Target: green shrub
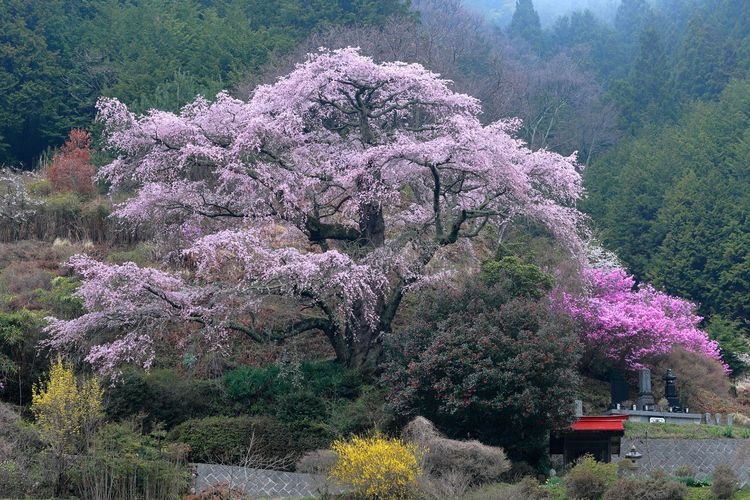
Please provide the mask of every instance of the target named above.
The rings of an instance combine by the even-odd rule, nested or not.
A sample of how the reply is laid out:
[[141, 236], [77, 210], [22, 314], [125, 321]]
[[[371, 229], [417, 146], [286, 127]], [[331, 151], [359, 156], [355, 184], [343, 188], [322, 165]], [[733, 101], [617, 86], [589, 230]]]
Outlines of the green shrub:
[[726, 464], [721, 464], [716, 466], [712, 475], [712, 481], [711, 490], [718, 500], [730, 499], [738, 488], [739, 484], [737, 476], [732, 468]]
[[638, 499], [647, 498], [650, 500], [683, 500], [688, 495], [688, 490], [685, 485], [665, 477], [654, 477], [646, 479], [630, 477], [620, 479], [609, 488], [604, 495], [604, 500]]
[[52, 186], [49, 180], [41, 177], [28, 184], [28, 192], [33, 195], [38, 196], [48, 196], [52, 191]]
[[348, 369], [335, 362], [307, 362], [301, 364], [299, 368], [300, 377], [296, 380], [291, 377], [283, 376], [280, 367], [273, 365], [260, 368], [248, 367], [241, 367], [224, 374], [224, 381], [229, 399], [234, 402], [252, 408], [256, 412], [263, 411], [278, 399], [292, 393], [313, 393], [320, 399], [346, 398], [351, 399], [358, 397], [360, 387], [363, 383], [362, 378], [357, 371]]
[[567, 500], [568, 498], [566, 491], [564, 480], [558, 476], [553, 476], [548, 478], [543, 487], [549, 492], [551, 500]]
[[259, 401], [266, 401], [274, 397], [280, 382], [278, 376], [280, 372], [279, 368], [275, 366], [262, 367], [264, 368], [241, 367], [228, 372], [224, 375], [223, 381], [226, 388], [227, 397], [233, 402], [249, 406], [254, 405], [257, 409]]
[[113, 263], [118, 263], [133, 262], [141, 266], [147, 265], [152, 262], [154, 252], [151, 246], [144, 243], [140, 243], [135, 246], [121, 251], [112, 251], [107, 254], [107, 261]]
[[361, 386], [360, 394], [355, 400], [341, 399], [332, 403], [326, 422], [334, 433], [341, 436], [346, 436], [366, 433], [374, 429], [384, 431], [386, 427], [393, 423], [393, 415], [385, 405], [386, 390], [370, 386]]
[[157, 423], [162, 423], [168, 429], [188, 419], [220, 414], [228, 412], [223, 386], [220, 380], [209, 380], [192, 378], [172, 369], [155, 369], [147, 373], [140, 370], [129, 370], [124, 372], [121, 379], [112, 387], [108, 391], [105, 402], [107, 415], [113, 420], [125, 420], [142, 414], [147, 431]]
[[288, 449], [288, 453], [296, 458], [308, 451], [316, 449], [328, 448], [336, 437], [335, 435], [326, 424], [319, 422], [303, 422], [294, 422], [287, 424], [292, 441]]
[[541, 270], [537, 265], [522, 262], [517, 256], [505, 256], [497, 260], [490, 260], [483, 263], [481, 276], [485, 283], [491, 286], [500, 283], [505, 283], [512, 295], [516, 297], [527, 297], [539, 299], [555, 285], [554, 276]]
[[58, 276], [51, 280], [51, 290], [39, 289], [37, 291], [39, 303], [57, 317], [60, 318], [69, 319], [77, 317], [84, 313], [84, 307], [83, 300], [73, 294], [81, 284], [80, 280], [74, 277]]
[[72, 468], [68, 470], [68, 477], [77, 495], [83, 498], [106, 498], [115, 500], [137, 498], [178, 498], [189, 486], [190, 476], [185, 460], [186, 447], [175, 444], [165, 446], [153, 437], [143, 436], [128, 424], [109, 424], [101, 429], [96, 435], [88, 454], [79, 458]]
[[275, 414], [281, 420], [286, 422], [309, 421], [317, 421], [325, 419], [327, 412], [326, 406], [323, 400], [318, 396], [309, 392], [294, 392], [280, 396], [275, 404], [276, 409]]
[[570, 471], [565, 478], [566, 489], [570, 497], [582, 500], [599, 500], [617, 479], [617, 465], [613, 463], [602, 463], [598, 462], [590, 455], [584, 455]]
[[298, 370], [291, 374], [283, 372], [280, 367], [273, 365], [259, 368], [249, 367], [242, 367], [229, 371], [224, 375], [223, 380], [228, 400], [232, 403], [232, 408], [236, 413], [263, 414], [272, 414], [285, 421], [327, 421], [330, 417], [329, 407], [334, 400], [346, 401], [358, 397], [362, 383], [362, 378], [357, 371], [348, 369], [337, 363], [331, 362], [307, 362], [300, 365]]
[[174, 428], [169, 434], [169, 440], [186, 443], [190, 447], [189, 458], [194, 462], [240, 463], [246, 457], [251, 446], [250, 454], [268, 459], [296, 459], [304, 453], [316, 449], [325, 448], [333, 441], [330, 433], [322, 424], [302, 423], [286, 424], [270, 417], [258, 417], [243, 416], [239, 417], [211, 417], [186, 421]]

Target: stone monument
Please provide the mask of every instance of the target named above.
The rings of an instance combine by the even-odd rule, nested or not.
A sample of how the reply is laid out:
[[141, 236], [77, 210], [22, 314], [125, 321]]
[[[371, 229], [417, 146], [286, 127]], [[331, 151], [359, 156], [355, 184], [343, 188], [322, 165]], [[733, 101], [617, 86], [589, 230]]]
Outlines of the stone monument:
[[665, 397], [667, 400], [670, 411], [677, 412], [681, 412], [681, 405], [676, 386], [676, 378], [671, 369], [668, 369], [664, 377], [665, 385]]
[[656, 408], [656, 402], [652, 392], [651, 381], [651, 374], [650, 369], [645, 368], [640, 370], [639, 371], [639, 394], [636, 403], [638, 410], [647, 411], [654, 411]]

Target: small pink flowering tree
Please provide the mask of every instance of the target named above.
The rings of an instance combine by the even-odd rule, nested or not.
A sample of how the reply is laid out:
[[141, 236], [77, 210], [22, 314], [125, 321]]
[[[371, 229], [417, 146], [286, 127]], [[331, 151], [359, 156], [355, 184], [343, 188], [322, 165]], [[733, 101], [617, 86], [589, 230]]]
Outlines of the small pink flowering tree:
[[707, 334], [697, 327], [703, 318], [695, 314], [695, 306], [688, 301], [658, 291], [648, 284], [641, 284], [636, 290], [634, 279], [620, 267], [588, 269], [584, 273], [591, 287], [587, 296], [562, 295], [562, 306], [573, 318], [581, 322], [584, 347], [587, 352], [585, 358], [607, 362], [617, 367], [635, 370], [645, 367], [655, 360], [670, 353], [675, 346], [721, 361], [720, 353], [717, 342], [708, 339]]
[[[573, 206], [583, 191], [574, 160], [543, 150], [532, 152], [511, 135], [519, 125], [515, 120], [481, 124], [478, 100], [452, 91], [448, 82], [417, 64], [393, 63], [377, 64], [350, 48], [333, 51], [322, 50], [272, 85], [259, 86], [247, 102], [222, 93], [211, 103], [200, 97], [177, 115], [156, 110], [136, 117], [118, 100], [103, 98], [97, 103], [108, 146], [119, 156], [99, 173], [115, 193], [134, 193], [115, 213], [129, 223], [150, 225], [157, 234], [177, 239], [178, 250], [169, 254], [160, 270], [100, 263], [87, 256], [75, 256], [69, 263], [85, 279], [79, 292], [89, 312], [74, 321], [51, 320], [52, 346], [91, 346], [87, 360], [107, 370], [124, 361], [150, 364], [159, 334], [178, 325], [211, 348], [223, 345], [234, 331], [261, 341], [278, 340], [312, 330], [324, 333], [341, 361], [357, 366], [377, 358], [382, 336], [389, 331], [404, 294], [420, 283], [442, 276], [439, 262], [449, 246], [470, 245], [486, 226], [500, 230], [513, 221], [525, 217], [547, 226], [570, 250], [579, 251], [580, 214]], [[265, 305], [280, 301], [297, 316], [279, 327], [259, 324], [257, 314]]]

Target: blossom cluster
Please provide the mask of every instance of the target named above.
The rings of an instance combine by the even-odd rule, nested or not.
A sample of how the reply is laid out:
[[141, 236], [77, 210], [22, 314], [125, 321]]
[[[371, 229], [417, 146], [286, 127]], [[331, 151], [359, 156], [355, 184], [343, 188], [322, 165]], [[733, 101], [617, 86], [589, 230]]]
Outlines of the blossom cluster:
[[560, 303], [567, 312], [582, 324], [584, 345], [591, 354], [631, 369], [643, 368], [650, 361], [667, 354], [676, 346], [721, 361], [720, 351], [717, 342], [710, 340], [705, 332], [699, 328], [702, 318], [695, 313], [695, 304], [659, 291], [647, 284], [641, 284], [636, 288], [634, 278], [620, 267], [603, 267], [584, 271], [590, 287], [587, 294], [580, 296], [564, 293]]
[[354, 436], [349, 441], [339, 440], [334, 442], [331, 447], [337, 455], [337, 460], [329, 474], [331, 478], [351, 488], [365, 498], [394, 499], [409, 498], [414, 491], [417, 480], [422, 471], [421, 460], [426, 450], [419, 450], [415, 444], [376, 435], [369, 437]]
[[129, 223], [150, 226], [159, 238], [178, 248], [165, 258], [171, 272], [74, 260], [71, 265], [85, 276], [81, 293], [89, 313], [74, 321], [51, 321], [53, 346], [96, 344], [105, 328], [111, 341], [90, 351], [89, 359], [107, 367], [122, 359], [151, 360], [153, 333], [176, 321], [187, 321], [217, 342], [226, 336], [228, 326], [243, 322], [262, 302], [280, 297], [298, 302], [300, 315], [318, 329], [323, 324], [338, 346], [380, 338], [380, 332], [388, 329], [403, 293], [451, 274], [439, 265], [448, 247], [471, 241], [487, 226], [499, 230], [519, 219], [531, 219], [548, 227], [574, 253], [583, 254], [580, 236], [583, 217], [574, 207], [583, 192], [576, 159], [545, 151], [532, 151], [512, 135], [519, 125], [516, 119], [483, 125], [478, 100], [451, 90], [451, 84], [418, 64], [377, 63], [351, 48], [315, 53], [285, 78], [257, 88], [246, 102], [221, 92], [213, 102], [200, 97], [176, 114], [154, 110], [138, 117], [117, 99], [101, 98], [97, 106], [107, 146], [117, 158], [99, 171], [98, 178], [111, 186], [112, 195], [129, 195], [114, 214]]

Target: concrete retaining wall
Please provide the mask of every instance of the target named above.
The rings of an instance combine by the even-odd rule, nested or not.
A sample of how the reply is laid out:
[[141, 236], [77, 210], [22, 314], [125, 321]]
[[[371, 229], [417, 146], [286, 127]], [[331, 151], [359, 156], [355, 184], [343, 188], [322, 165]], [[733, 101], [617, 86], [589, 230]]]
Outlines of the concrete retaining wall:
[[[642, 471], [646, 472], [654, 469], [661, 468], [670, 473], [677, 467], [681, 465], [689, 465], [695, 470], [697, 478], [705, 478], [711, 475], [715, 466], [721, 464], [729, 464], [738, 476], [743, 486], [750, 483], [750, 439], [716, 438], [712, 439], [634, 439], [623, 438], [621, 442], [621, 455], [626, 454], [634, 444], [637, 451], [644, 455], [638, 462]], [[622, 458], [613, 456], [613, 461], [617, 461]]]
[[341, 489], [328, 484], [325, 477], [317, 475], [264, 470], [214, 464], [193, 464], [195, 477], [194, 482], [194, 492], [200, 492], [212, 486], [221, 485], [228, 486], [235, 490], [241, 490], [252, 498], [272, 499], [277, 498], [300, 498], [319, 497], [324, 493], [342, 493]]

